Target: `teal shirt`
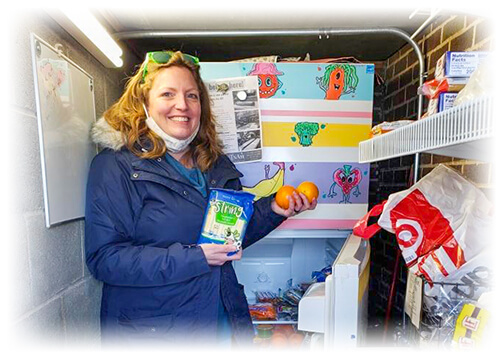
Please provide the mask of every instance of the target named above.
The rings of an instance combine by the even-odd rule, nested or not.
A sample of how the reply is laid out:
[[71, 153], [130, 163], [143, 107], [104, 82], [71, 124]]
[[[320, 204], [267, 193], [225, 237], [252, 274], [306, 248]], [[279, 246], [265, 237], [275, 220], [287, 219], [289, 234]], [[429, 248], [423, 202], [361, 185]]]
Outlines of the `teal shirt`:
[[174, 158], [167, 153], [165, 157], [167, 161], [172, 167], [192, 184], [194, 188], [195, 188], [201, 193], [203, 197], [207, 198], [207, 189], [206, 180], [202, 172], [196, 167], [189, 169], [185, 167], [179, 162]]

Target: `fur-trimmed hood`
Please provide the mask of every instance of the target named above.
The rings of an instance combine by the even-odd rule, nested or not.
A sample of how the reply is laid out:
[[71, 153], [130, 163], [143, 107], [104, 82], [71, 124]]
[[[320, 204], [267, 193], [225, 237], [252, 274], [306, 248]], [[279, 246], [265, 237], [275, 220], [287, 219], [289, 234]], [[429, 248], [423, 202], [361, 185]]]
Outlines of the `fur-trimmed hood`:
[[117, 151], [126, 145], [126, 141], [122, 133], [118, 131], [111, 127], [104, 117], [101, 117], [93, 126], [91, 130], [91, 135], [93, 142], [104, 148], [108, 148]]

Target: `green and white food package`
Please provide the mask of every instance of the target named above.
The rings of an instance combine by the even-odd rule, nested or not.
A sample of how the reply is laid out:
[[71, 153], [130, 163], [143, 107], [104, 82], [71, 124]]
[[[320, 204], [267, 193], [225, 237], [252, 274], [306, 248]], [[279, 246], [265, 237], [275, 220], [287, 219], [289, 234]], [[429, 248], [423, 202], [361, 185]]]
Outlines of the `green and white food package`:
[[208, 243], [225, 244], [232, 243], [240, 250], [248, 223], [254, 211], [253, 204], [254, 195], [247, 192], [222, 189], [211, 189], [209, 199], [209, 203], [206, 210], [203, 224], [199, 239], [198, 244]]

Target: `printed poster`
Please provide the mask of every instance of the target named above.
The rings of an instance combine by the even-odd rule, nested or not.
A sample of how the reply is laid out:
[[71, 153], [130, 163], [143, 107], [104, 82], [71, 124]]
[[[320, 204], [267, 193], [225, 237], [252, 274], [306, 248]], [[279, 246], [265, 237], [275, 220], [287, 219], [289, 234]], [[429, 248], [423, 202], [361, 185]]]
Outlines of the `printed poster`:
[[283, 185], [297, 186], [303, 181], [313, 181], [318, 187], [320, 192], [317, 208], [288, 219], [279, 227], [287, 229], [351, 229], [359, 218], [366, 214], [368, 206], [369, 164], [358, 164], [358, 145], [360, 141], [368, 139], [372, 123], [373, 103], [374, 65], [342, 63], [329, 64], [307, 63], [201, 63], [201, 73], [204, 80], [208, 81], [220, 78], [252, 76], [257, 78], [259, 89], [259, 101], [262, 126], [262, 161], [236, 165], [244, 175], [241, 179], [244, 189], [256, 195], [256, 199], [273, 194]]
[[262, 160], [262, 144], [261, 121], [259, 107], [259, 101], [258, 86], [256, 77], [247, 77], [214, 80], [205, 83], [208, 89], [212, 106], [212, 112], [216, 120], [216, 128], [218, 135], [222, 142], [224, 152], [233, 163], [242, 163]]

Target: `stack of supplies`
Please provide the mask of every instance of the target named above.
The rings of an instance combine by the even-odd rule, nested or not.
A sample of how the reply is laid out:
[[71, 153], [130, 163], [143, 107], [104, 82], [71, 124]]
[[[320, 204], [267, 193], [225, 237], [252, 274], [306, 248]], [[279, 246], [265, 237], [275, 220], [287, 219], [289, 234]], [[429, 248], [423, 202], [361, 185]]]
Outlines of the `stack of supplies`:
[[423, 94], [430, 99], [427, 111], [424, 117], [444, 111], [453, 107], [459, 92], [465, 87], [468, 82], [470, 77], [487, 56], [489, 52], [464, 52], [446, 51], [437, 62], [435, 70], [435, 78], [424, 83], [419, 89], [419, 94]]

